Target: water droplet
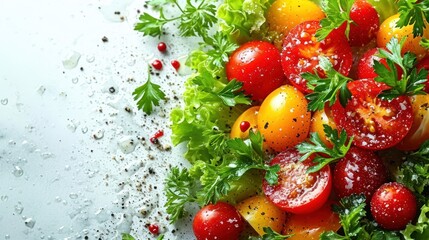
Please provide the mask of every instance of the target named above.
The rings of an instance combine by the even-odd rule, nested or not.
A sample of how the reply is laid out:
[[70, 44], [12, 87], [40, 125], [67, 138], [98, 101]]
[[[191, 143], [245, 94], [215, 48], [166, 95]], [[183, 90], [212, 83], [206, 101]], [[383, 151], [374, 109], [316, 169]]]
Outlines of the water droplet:
[[126, 63], [128, 64], [126, 65], [130, 66], [134, 66], [136, 62], [136, 60], [134, 59], [132, 59]]
[[70, 171], [71, 170], [71, 166], [69, 165], [65, 165], [64, 170], [66, 171]]
[[123, 153], [128, 154], [134, 151], [136, 147], [136, 143], [138, 143], [130, 136], [123, 136], [118, 142], [119, 149], [123, 152]]
[[23, 214], [22, 213], [24, 209], [24, 207], [23, 207], [21, 202], [18, 202], [14, 207], [15, 213], [19, 214]]
[[188, 57], [188, 56], [185, 55], [178, 58], [177, 61], [179, 61], [181, 67], [179, 68], [177, 72], [180, 76], [184, 76], [192, 74], [192, 70], [186, 65], [186, 61]]
[[37, 92], [39, 95], [43, 95], [45, 93], [46, 89], [46, 87], [42, 86], [40, 86], [37, 91]]
[[8, 234], [6, 234], [5, 237], [6, 240], [9, 240], [10, 239], [10, 235]]
[[78, 194], [77, 193], [73, 193], [73, 192], [69, 194], [69, 197], [72, 199], [77, 199], [78, 198]]
[[0, 102], [2, 105], [7, 105], [8, 103], [8, 98], [3, 98], [5, 99], [1, 99]]
[[42, 152], [44, 153], [40, 153], [40, 156], [44, 159], [48, 159], [54, 157], [54, 154], [50, 152]]
[[72, 83], [75, 84], [77, 84], [79, 81], [80, 80], [76, 77], [72, 79]]
[[85, 206], [89, 206], [93, 203], [92, 202], [90, 199], [86, 199], [83, 201], [83, 205]]
[[26, 226], [30, 228], [33, 228], [36, 222], [34, 219], [30, 218], [26, 218], [24, 221], [25, 225]]
[[101, 129], [97, 130], [97, 131], [93, 133], [93, 138], [96, 140], [102, 139], [104, 136], [104, 130]]
[[68, 203], [65, 199], [64, 201], [63, 199], [62, 204], [66, 206], [67, 204], [68, 206]]
[[0, 200], [5, 202], [6, 201], [8, 200], [8, 196], [6, 195], [2, 195], [0, 198]]
[[24, 172], [22, 168], [18, 166], [14, 166], [14, 171], [13, 169], [12, 174], [16, 177], [20, 177], [22, 176]]
[[56, 196], [55, 199], [56, 202], [60, 202], [63, 200], [58, 196]]
[[94, 62], [95, 58], [96, 57], [92, 55], [88, 55], [86, 58], [86, 60], [89, 64], [90, 63]]
[[82, 127], [81, 130], [83, 134], [87, 133], [88, 131], [88, 127]]
[[9, 140], [9, 142], [8, 142], [10, 146], [15, 146], [16, 144], [17, 143], [13, 140]]
[[71, 51], [67, 53], [66, 54], [62, 61], [63, 65], [65, 69], [72, 69], [76, 67], [78, 63], [81, 56], [81, 54], [75, 51]]

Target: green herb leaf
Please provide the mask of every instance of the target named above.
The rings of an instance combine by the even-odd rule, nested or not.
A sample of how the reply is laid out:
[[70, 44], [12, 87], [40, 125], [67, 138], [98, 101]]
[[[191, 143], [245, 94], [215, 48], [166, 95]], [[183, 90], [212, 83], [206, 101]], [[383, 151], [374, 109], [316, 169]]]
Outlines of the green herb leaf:
[[157, 37], [161, 36], [163, 27], [166, 23], [170, 21], [164, 17], [164, 15], [161, 8], [160, 13], [160, 17], [158, 18], [154, 17], [151, 15], [147, 13], [142, 14], [139, 18], [140, 22], [135, 25], [134, 30], [141, 32], [145, 35], [148, 35], [153, 37]]
[[217, 94], [227, 106], [234, 106], [238, 104], [244, 104], [248, 105], [251, 104], [251, 100], [247, 97], [241, 92], [238, 91], [242, 88], [242, 83], [235, 80], [232, 80], [220, 91]]
[[[386, 46], [387, 50], [379, 49], [378, 56], [385, 59], [388, 66], [386, 66], [377, 61], [374, 61], [374, 70], [378, 75], [375, 79], [375, 81], [384, 83], [390, 87], [390, 89], [383, 91], [378, 97], [391, 100], [392, 99], [402, 95], [410, 96], [418, 94], [426, 94], [423, 90], [425, 82], [427, 78], [427, 70], [423, 69], [417, 72], [415, 66], [417, 59], [413, 53], [409, 52], [405, 53], [403, 57], [401, 52], [405, 39], [402, 39], [400, 43], [397, 38], [392, 38]], [[397, 65], [401, 68], [403, 72], [402, 77], [399, 77], [397, 73]]]
[[333, 67], [331, 63], [328, 58], [320, 56], [319, 59], [319, 65], [325, 72], [327, 78], [322, 78], [318, 76], [317, 71], [315, 74], [307, 73], [303, 73], [302, 77], [307, 80], [307, 87], [314, 92], [305, 96], [309, 100], [308, 109], [312, 111], [320, 110], [324, 108], [326, 102], [331, 106], [334, 104], [337, 99], [339, 95], [341, 104], [344, 106], [351, 97], [351, 94], [347, 87], [347, 82], [353, 80], [337, 72]]
[[395, 25], [398, 27], [403, 27], [409, 25], [413, 25], [413, 33], [414, 37], [421, 36], [423, 35], [423, 32], [426, 27], [425, 21], [428, 22], [429, 20], [429, 1], [405, 0], [399, 0], [398, 2], [400, 18]]
[[184, 212], [185, 204], [195, 201], [195, 197], [196, 185], [195, 180], [191, 176], [189, 172], [186, 168], [181, 169], [181, 170], [177, 167], [173, 167], [170, 173], [167, 177], [165, 184], [165, 189], [166, 193], [167, 201], [165, 205], [167, 213], [170, 215], [170, 221], [173, 223], [183, 216]]
[[316, 165], [310, 167], [307, 171], [308, 173], [317, 172], [325, 166], [340, 159], [344, 157], [350, 148], [353, 138], [348, 139], [346, 132], [343, 129], [339, 135], [338, 131], [336, 129], [332, 129], [329, 125], [323, 124], [324, 131], [328, 139], [332, 142], [333, 146], [332, 149], [326, 146], [326, 144], [322, 141], [317, 133], [311, 133], [310, 137], [309, 142], [305, 142], [301, 143], [297, 146], [299, 153], [303, 154], [299, 161], [303, 161], [309, 158], [313, 154], [317, 154], [313, 161]]
[[269, 227], [263, 227], [263, 230], [265, 234], [262, 236], [262, 240], [282, 240], [290, 238], [293, 235], [281, 235], [281, 234], [276, 232]]
[[205, 43], [201, 45], [204, 47], [208, 47], [211, 49], [207, 51], [207, 61], [211, 62], [214, 65], [218, 67], [222, 68], [229, 59], [229, 56], [234, 50], [238, 48], [237, 44], [229, 40], [228, 36], [221, 32], [217, 32], [213, 37], [209, 36], [205, 38]]
[[165, 95], [163, 91], [161, 90], [160, 86], [151, 82], [150, 74], [148, 69], [148, 78], [145, 84], [135, 89], [133, 93], [134, 96], [134, 100], [137, 101], [137, 105], [139, 110], [143, 109], [143, 111], [147, 114], [151, 114], [153, 110], [153, 106], [159, 106], [159, 101], [165, 99]]
[[429, 202], [426, 203], [426, 204], [422, 206], [420, 210], [420, 214], [416, 223], [414, 224], [408, 224], [405, 229], [401, 232], [404, 236], [405, 240], [424, 240], [429, 238]]
[[204, 0], [199, 2], [197, 6], [192, 5], [191, 1], [187, 0], [187, 3], [180, 18], [179, 31], [180, 29], [181, 36], [200, 36], [204, 37], [208, 36], [207, 32], [213, 25], [217, 20], [215, 16], [216, 10], [216, 5], [209, 3]]
[[429, 49], [429, 39], [423, 38], [422, 38], [419, 44], [421, 44], [419, 45], [426, 49]]
[[158, 7], [171, 3], [175, 3], [178, 1], [176, 0], [150, 0], [148, 3], [148, 5], [155, 6], [153, 7]]
[[122, 240], [135, 240], [135, 238], [131, 235], [127, 233], [122, 233]]
[[327, 17], [320, 21], [321, 28], [317, 30], [315, 35], [318, 41], [321, 41], [326, 38], [329, 34], [331, 32], [335, 29], [339, 28], [345, 21], [347, 25], [345, 32], [347, 39], [349, 35], [350, 25], [353, 22], [350, 17], [350, 13], [354, 0], [334, 0], [336, 1], [328, 0], [324, 0], [321, 5], [322, 9], [326, 16]]

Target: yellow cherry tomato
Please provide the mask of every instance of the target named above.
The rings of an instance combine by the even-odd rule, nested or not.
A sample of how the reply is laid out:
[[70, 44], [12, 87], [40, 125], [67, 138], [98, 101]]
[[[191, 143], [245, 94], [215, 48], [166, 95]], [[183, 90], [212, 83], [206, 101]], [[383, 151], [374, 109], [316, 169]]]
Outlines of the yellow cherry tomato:
[[231, 129], [230, 137], [232, 138], [236, 138], [247, 139], [249, 135], [249, 131], [257, 131], [258, 127], [257, 126], [257, 117], [259, 109], [259, 106], [255, 106], [248, 109], [241, 114], [236, 120], [233, 125]]
[[[396, 25], [399, 19], [399, 14], [395, 14], [384, 21], [381, 25], [378, 32], [377, 37], [377, 46], [384, 49], [393, 36], [399, 40], [406, 38], [402, 50], [402, 54], [409, 51], [417, 55], [417, 58], [420, 59], [424, 57], [427, 52], [419, 43], [422, 37], [418, 37], [414, 38], [413, 33], [413, 25], [405, 26], [401, 28], [397, 27]], [[429, 38], [429, 30], [427, 25], [423, 32], [423, 38]]]
[[323, 12], [319, 6], [313, 2], [309, 0], [276, 0], [271, 6], [268, 11], [267, 16], [267, 20], [270, 30], [276, 32], [280, 34], [278, 41], [281, 41], [289, 32], [293, 28], [299, 24], [306, 21], [315, 20], [322, 20], [325, 16]]
[[311, 119], [311, 113], [307, 109], [307, 101], [302, 93], [295, 88], [289, 85], [285, 85], [271, 92], [263, 102], [260, 107], [257, 119], [258, 130], [260, 131], [264, 138], [264, 149], [271, 149], [278, 152], [284, 151], [285, 149], [293, 147], [307, 138], [309, 132]]
[[310, 131], [310, 132], [314, 132], [318, 134], [320, 138], [326, 145], [327, 146], [331, 148], [333, 146], [331, 142], [327, 137], [324, 131], [324, 126], [322, 125], [329, 125], [331, 128], [336, 129], [336, 125], [330, 113], [326, 113], [324, 108], [315, 112], [314, 113], [311, 120]]
[[412, 107], [414, 114], [414, 119], [413, 124], [410, 130], [403, 140], [399, 143], [396, 147], [401, 150], [415, 150], [419, 148], [424, 141], [429, 140], [429, 95], [416, 95], [411, 98]]
[[278, 208], [272, 203], [264, 196], [260, 195], [256, 195], [245, 200], [236, 205], [236, 208], [241, 215], [261, 237], [264, 233], [263, 228], [268, 227], [277, 232], [281, 232], [284, 226], [286, 219], [286, 213]]

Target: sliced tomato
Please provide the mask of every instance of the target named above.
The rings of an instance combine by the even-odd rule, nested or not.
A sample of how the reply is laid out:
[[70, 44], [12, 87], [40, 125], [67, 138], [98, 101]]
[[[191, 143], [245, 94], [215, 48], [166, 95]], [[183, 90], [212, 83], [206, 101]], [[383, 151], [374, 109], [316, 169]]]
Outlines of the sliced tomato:
[[326, 202], [330, 194], [332, 186], [331, 175], [331, 171], [328, 165], [323, 168], [319, 171], [314, 173], [307, 173], [308, 168], [313, 165], [311, 158], [301, 162], [299, 160], [301, 156], [296, 149], [289, 149], [279, 154], [271, 160], [270, 164], [273, 165], [279, 164], [281, 169], [278, 173], [278, 185], [269, 185], [264, 179], [263, 184], [263, 190], [268, 199], [280, 208], [288, 212], [299, 214], [309, 213], [318, 209]]
[[[372, 48], [364, 53], [364, 55], [359, 60], [358, 64], [357, 75], [358, 79], [369, 78], [376, 78], [379, 74], [375, 73], [374, 66], [374, 61], [378, 61], [388, 68], [389, 69], [390, 69], [387, 63], [386, 59], [381, 58], [377, 56], [379, 49], [380, 48]], [[403, 72], [401, 68], [398, 65], [396, 69], [398, 76], [401, 76]]]
[[349, 82], [347, 86], [351, 93], [352, 97], [344, 108], [338, 100], [332, 107], [332, 113], [338, 128], [346, 131], [349, 136], [354, 136], [354, 144], [365, 149], [379, 150], [388, 148], [393, 146], [400, 142], [409, 131], [413, 122], [413, 113], [410, 101], [408, 97], [404, 96], [397, 97], [392, 100], [384, 100], [377, 97], [382, 91], [386, 89], [386, 85], [375, 82], [373, 79], [363, 79]]
[[344, 75], [348, 74], [352, 65], [352, 51], [344, 34], [339, 30], [332, 31], [325, 39], [320, 42], [316, 40], [315, 33], [320, 27], [319, 21], [308, 21], [300, 24], [291, 30], [284, 40], [281, 56], [281, 60], [284, 73], [291, 83], [301, 91], [306, 93], [310, 92], [307, 86], [307, 81], [301, 77], [301, 73], [309, 72], [313, 73], [316, 69], [321, 76], [325, 75], [323, 71], [319, 66], [319, 56], [325, 56], [332, 62], [333, 66], [336, 70]]
[[283, 234], [292, 235], [288, 240], [299, 240], [303, 239], [308, 240], [316, 240], [320, 239], [321, 234], [326, 231], [333, 231], [335, 232], [339, 230], [341, 226], [340, 221], [338, 214], [332, 211], [332, 206], [336, 202], [328, 200], [321, 208], [311, 213], [307, 214], [292, 214], [286, 222]]

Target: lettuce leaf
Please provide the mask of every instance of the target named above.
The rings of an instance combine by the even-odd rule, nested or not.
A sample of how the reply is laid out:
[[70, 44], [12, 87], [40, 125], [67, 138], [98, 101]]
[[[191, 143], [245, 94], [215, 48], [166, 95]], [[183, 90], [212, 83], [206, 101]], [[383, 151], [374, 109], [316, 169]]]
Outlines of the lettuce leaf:
[[427, 202], [425, 206], [424, 204], [421, 209], [421, 212], [417, 221], [415, 225], [411, 224], [408, 224], [406, 228], [401, 232], [404, 236], [405, 240], [425, 240], [429, 239], [429, 202]]
[[387, 18], [397, 13], [398, 11], [398, 7], [396, 3], [396, 0], [368, 0], [368, 2], [372, 4], [375, 8], [379, 14], [380, 18], [380, 23], [381, 23]]

